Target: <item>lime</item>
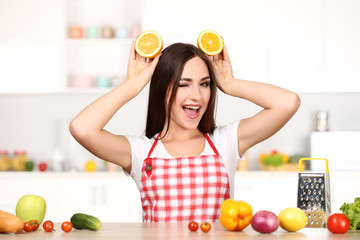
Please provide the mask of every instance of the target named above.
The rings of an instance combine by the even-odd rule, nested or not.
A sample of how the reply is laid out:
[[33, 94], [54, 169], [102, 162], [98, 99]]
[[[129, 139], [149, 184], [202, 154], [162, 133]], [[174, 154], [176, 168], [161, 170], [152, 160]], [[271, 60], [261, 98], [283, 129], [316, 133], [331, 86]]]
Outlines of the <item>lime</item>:
[[308, 219], [306, 215], [302, 210], [298, 208], [291, 207], [283, 210], [279, 213], [278, 217], [280, 224], [281, 227], [285, 230], [290, 232], [294, 232], [299, 230], [305, 227]]

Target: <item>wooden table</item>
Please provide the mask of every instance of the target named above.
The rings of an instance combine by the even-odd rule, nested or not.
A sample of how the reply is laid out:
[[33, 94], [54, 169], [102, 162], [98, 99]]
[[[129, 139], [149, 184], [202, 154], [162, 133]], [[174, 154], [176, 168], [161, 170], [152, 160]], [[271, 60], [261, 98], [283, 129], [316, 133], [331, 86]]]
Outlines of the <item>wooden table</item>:
[[134, 240], [143, 239], [150, 240], [155, 239], [159, 240], [186, 239], [199, 239], [203, 240], [214, 239], [218, 240], [222, 239], [229, 240], [235, 239], [250, 240], [272, 240], [276, 239], [289, 240], [320, 239], [322, 240], [331, 239], [351, 240], [360, 239], [360, 231], [350, 231], [345, 234], [332, 234], [326, 229], [314, 229], [306, 228], [296, 232], [287, 232], [280, 228], [272, 234], [261, 234], [254, 231], [250, 226], [241, 232], [232, 232], [225, 229], [218, 223], [212, 223], [212, 227], [211, 231], [207, 233], [203, 233], [200, 229], [196, 232], [190, 232], [187, 227], [187, 223], [104, 223], [101, 229], [96, 232], [85, 230], [78, 230], [74, 229], [70, 232], [66, 233], [61, 230], [61, 223], [55, 223], [55, 227], [56, 231], [49, 233], [43, 231], [42, 226], [37, 232], [10, 234], [0, 234], [0, 240], [19, 239], [37, 240], [42, 239], [79, 239], [83, 240], [102, 239], [117, 239]]

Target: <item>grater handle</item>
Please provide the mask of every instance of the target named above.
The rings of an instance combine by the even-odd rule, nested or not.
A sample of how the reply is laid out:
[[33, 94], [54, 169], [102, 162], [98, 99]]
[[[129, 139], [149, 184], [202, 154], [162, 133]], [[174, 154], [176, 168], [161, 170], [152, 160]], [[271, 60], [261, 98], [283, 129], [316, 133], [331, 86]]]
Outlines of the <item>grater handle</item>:
[[303, 161], [306, 160], [324, 160], [326, 165], [325, 173], [329, 173], [329, 171], [328, 160], [325, 158], [301, 158], [299, 161], [299, 172], [303, 172]]

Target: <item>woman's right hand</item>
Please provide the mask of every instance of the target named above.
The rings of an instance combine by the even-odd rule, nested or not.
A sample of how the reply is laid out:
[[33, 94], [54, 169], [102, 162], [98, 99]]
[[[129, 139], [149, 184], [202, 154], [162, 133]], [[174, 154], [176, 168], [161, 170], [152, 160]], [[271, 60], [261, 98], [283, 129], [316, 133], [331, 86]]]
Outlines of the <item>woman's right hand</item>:
[[135, 41], [133, 41], [131, 47], [129, 58], [127, 73], [127, 77], [126, 82], [132, 83], [136, 86], [138, 86], [140, 91], [147, 85], [151, 78], [158, 62], [161, 54], [157, 55], [155, 58], [151, 59], [147, 59], [142, 57], [136, 52], [135, 47]]

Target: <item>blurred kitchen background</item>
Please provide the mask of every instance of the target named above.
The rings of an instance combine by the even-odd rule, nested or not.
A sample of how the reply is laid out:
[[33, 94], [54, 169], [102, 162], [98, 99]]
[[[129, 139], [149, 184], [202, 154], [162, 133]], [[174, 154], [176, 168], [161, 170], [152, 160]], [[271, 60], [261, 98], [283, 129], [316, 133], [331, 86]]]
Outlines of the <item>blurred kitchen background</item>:
[[[84, 163], [90, 159], [96, 160], [98, 170], [107, 168], [101, 161], [88, 153], [69, 135], [68, 125], [72, 118], [91, 102], [123, 81], [126, 75], [126, 68], [130, 44], [141, 31], [154, 30], [160, 33], [166, 46], [175, 42], [187, 42], [196, 44], [198, 34], [205, 29], [214, 29], [222, 35], [229, 51], [235, 76], [244, 79], [270, 83], [295, 91], [300, 95], [302, 103], [300, 109], [287, 125], [273, 137], [257, 145], [248, 151], [247, 165], [243, 169], [260, 170], [258, 156], [262, 153], [269, 153], [275, 150], [289, 155], [298, 154], [312, 156], [312, 144], [320, 149], [315, 157], [328, 157], [330, 162], [330, 169], [335, 166], [342, 170], [359, 169], [360, 119], [359, 107], [360, 99], [360, 1], [354, 0], [187, 0], [179, 1], [153, 0], [0, 0], [0, 149], [5, 150], [11, 155], [17, 150], [24, 150], [35, 163], [46, 162], [51, 167], [61, 161], [62, 166], [58, 170], [84, 170]], [[140, 135], [144, 132], [147, 101], [147, 88], [142, 93], [117, 113], [106, 128], [114, 133]], [[216, 119], [218, 125], [253, 115], [260, 109], [251, 103], [219, 93]], [[321, 135], [316, 137], [317, 143], [310, 141], [316, 131]]]

